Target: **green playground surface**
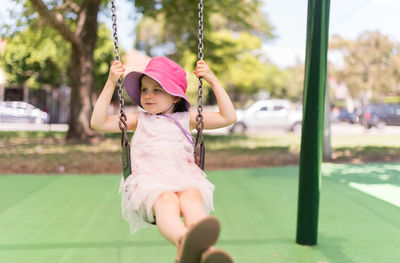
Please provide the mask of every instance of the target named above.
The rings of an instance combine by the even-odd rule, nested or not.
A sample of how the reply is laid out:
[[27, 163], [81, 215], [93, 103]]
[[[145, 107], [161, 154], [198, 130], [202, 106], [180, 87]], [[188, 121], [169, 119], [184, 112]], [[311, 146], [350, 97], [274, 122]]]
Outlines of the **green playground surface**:
[[[222, 231], [217, 246], [227, 250], [233, 255], [237, 263], [299, 262], [310, 263], [350, 263], [354, 262], [389, 263], [400, 262], [400, 210], [399, 206], [400, 164], [391, 163], [359, 164], [322, 164], [323, 174], [320, 201], [318, 246], [302, 246], [295, 243], [297, 207], [298, 166], [285, 167], [212, 171], [207, 172], [209, 178], [215, 185], [215, 215], [221, 219]], [[144, 229], [134, 235], [130, 235], [128, 225], [121, 217], [118, 190], [120, 175], [4, 175], [0, 177], [0, 263], [84, 263], [126, 263], [172, 263], [175, 255], [175, 248], [162, 238], [156, 229]]]

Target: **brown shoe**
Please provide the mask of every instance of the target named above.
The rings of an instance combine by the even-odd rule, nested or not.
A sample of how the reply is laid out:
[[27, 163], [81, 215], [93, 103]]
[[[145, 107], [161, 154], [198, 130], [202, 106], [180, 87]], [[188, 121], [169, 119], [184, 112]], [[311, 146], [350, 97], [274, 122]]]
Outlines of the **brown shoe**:
[[214, 250], [209, 250], [203, 253], [202, 257], [201, 258], [201, 263], [232, 263], [234, 262], [233, 259], [229, 253], [223, 250], [219, 249], [212, 249]]
[[202, 253], [215, 244], [218, 238], [220, 230], [220, 225], [219, 221], [216, 217], [212, 216], [208, 216], [189, 229], [187, 233], [182, 240], [180, 247], [181, 251], [176, 260], [176, 263], [200, 263]]

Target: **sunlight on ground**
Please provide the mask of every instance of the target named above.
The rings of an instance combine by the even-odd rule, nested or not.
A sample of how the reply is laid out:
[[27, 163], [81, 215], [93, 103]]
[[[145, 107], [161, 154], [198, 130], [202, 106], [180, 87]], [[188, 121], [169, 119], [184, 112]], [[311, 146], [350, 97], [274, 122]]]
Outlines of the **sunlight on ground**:
[[334, 165], [330, 164], [323, 164], [323, 173], [325, 177], [329, 177], [343, 184], [345, 184], [364, 193], [394, 205], [400, 208], [400, 170], [398, 164], [392, 163], [376, 163], [378, 164], [360, 165], [344, 165], [338, 164]]
[[396, 206], [400, 207], [400, 187], [398, 186], [393, 185], [389, 184], [375, 184], [369, 185], [350, 182], [349, 186], [358, 190], [365, 193], [390, 203]]

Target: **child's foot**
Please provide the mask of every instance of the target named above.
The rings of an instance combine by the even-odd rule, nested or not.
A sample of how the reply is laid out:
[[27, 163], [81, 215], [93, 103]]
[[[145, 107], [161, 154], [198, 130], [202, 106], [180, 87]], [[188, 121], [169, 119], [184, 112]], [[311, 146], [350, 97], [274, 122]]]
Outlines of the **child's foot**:
[[201, 261], [201, 263], [232, 263], [234, 262], [233, 259], [229, 253], [223, 250], [219, 249], [210, 249], [208, 250], [202, 254]]
[[215, 244], [218, 238], [220, 230], [220, 224], [217, 218], [212, 216], [208, 216], [189, 229], [187, 233], [183, 238], [179, 248], [178, 257], [177, 255], [176, 263], [199, 263], [201, 258], [202, 253], [210, 247]]

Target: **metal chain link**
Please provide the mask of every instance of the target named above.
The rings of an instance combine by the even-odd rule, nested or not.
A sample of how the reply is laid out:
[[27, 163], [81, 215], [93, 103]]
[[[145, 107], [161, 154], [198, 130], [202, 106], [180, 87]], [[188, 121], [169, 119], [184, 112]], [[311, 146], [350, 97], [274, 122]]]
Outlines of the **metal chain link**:
[[[120, 114], [119, 118], [120, 120], [119, 124], [120, 130], [124, 132], [124, 136], [127, 136], [126, 132], [127, 126], [127, 118], [125, 113], [122, 84], [122, 77], [118, 79], [117, 86], [117, 90], [119, 98]], [[114, 48], [115, 56], [115, 60], [120, 61], [117, 30], [117, 22], [115, 0], [111, 0], [112, 22], [113, 22], [112, 27], [113, 34]]]
[[[198, 113], [196, 117], [196, 127], [197, 133], [194, 152], [195, 162], [203, 171], [204, 169], [205, 147], [204, 142], [203, 131], [204, 127], [202, 111], [203, 109], [202, 102], [203, 94], [202, 96], [203, 90], [203, 78], [199, 76], [198, 97], [198, 104], [197, 109]], [[198, 56], [198, 60], [202, 60], [204, 56], [203, 50], [204, 46], [203, 41], [203, 8], [204, 10], [203, 0], [199, 0], [198, 8], [199, 10], [198, 15], [199, 19], [198, 26], [198, 51], [199, 49]]]
[[[204, 46], [203, 41], [203, 8], [204, 10], [203, 0], [199, 0], [198, 8], [199, 10], [198, 15], [199, 19], [198, 26], [198, 51], [199, 49], [198, 55], [198, 59], [202, 60], [204, 56], [203, 50]], [[202, 103], [203, 95], [202, 96], [203, 90], [203, 78], [201, 77], [199, 78], [198, 97], [198, 104], [197, 108], [198, 114], [196, 117], [196, 128], [198, 132], [202, 131], [204, 127], [202, 111], [203, 109]], [[201, 134], [201, 141], [203, 141], [203, 137]]]

